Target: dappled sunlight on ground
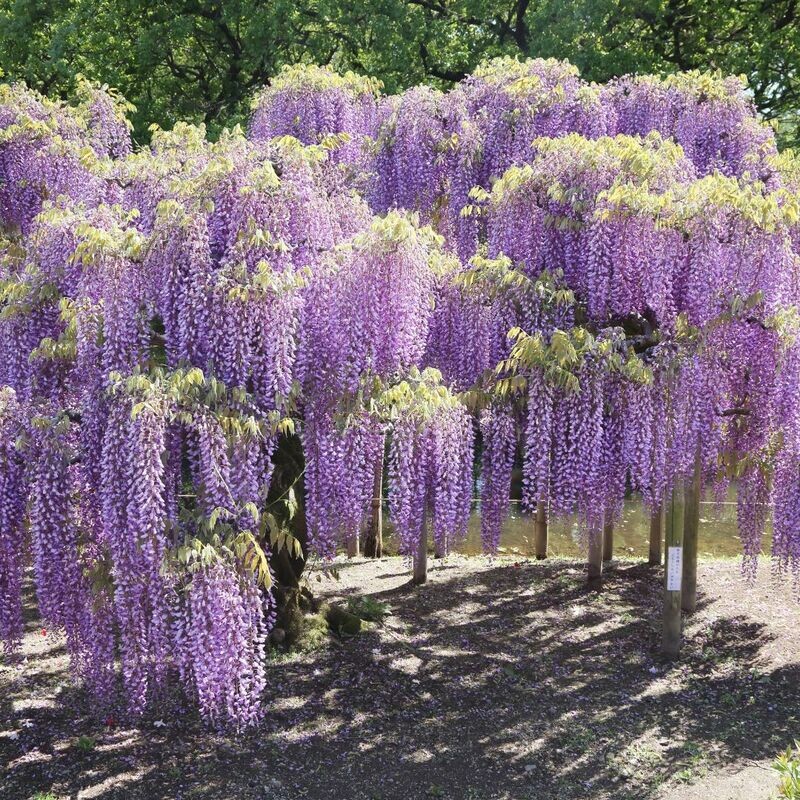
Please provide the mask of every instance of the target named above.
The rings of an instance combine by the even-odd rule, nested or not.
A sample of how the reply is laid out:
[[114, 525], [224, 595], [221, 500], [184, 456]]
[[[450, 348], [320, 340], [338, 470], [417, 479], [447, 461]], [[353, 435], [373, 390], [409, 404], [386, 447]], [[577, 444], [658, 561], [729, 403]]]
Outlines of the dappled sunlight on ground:
[[205, 731], [181, 697], [170, 697], [137, 727], [120, 720], [109, 726], [68, 678], [62, 641], [30, 620], [22, 664], [0, 664], [0, 798], [25, 798], [49, 790], [57, 797], [155, 798], [341, 798], [345, 800], [445, 797], [454, 800], [532, 800], [690, 798], [686, 788], [726, 776], [749, 788], [745, 792], [704, 796], [766, 798], [775, 781], [763, 768], [800, 731], [800, 637], [798, 607], [788, 587], [771, 585], [766, 567], [752, 589], [740, 582], [737, 562], [704, 562], [700, 566], [701, 606], [687, 626], [683, 660], [673, 665], [659, 658], [661, 573], [636, 562], [618, 563], [608, 572], [602, 592], [588, 591], [581, 565], [573, 561], [486, 560], [457, 557], [432, 562], [429, 585], [412, 588], [402, 559], [338, 563], [338, 579], [325, 575], [311, 581], [313, 590], [333, 597], [365, 592], [389, 604], [392, 613], [382, 624], [308, 654], [276, 656], [269, 664], [268, 714], [260, 730], [238, 737]]

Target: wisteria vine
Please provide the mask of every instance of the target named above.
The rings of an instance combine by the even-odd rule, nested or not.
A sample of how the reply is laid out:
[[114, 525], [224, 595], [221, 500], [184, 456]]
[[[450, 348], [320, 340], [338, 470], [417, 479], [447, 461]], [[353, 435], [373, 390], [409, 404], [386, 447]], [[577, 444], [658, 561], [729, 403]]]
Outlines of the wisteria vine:
[[619, 515], [627, 491], [638, 490], [653, 509], [700, 464], [703, 485], [721, 490], [736, 478], [746, 569], [754, 570], [770, 512], [774, 571], [800, 572], [800, 351], [796, 342], [800, 273], [800, 167], [794, 153], [779, 153], [738, 80], [711, 74], [627, 77], [597, 87], [563, 61], [497, 59], [483, 65], [448, 93], [419, 87], [385, 97], [377, 81], [315, 67], [288, 68], [256, 96], [248, 132], [229, 130], [211, 143], [202, 127], [154, 128], [148, 146], [132, 146], [123, 98], [82, 81], [73, 103], [54, 102], [20, 85], [0, 85], [0, 638], [12, 654], [22, 640], [22, 584], [30, 558], [42, 617], [64, 630], [75, 672], [105, 705], [123, 701], [130, 714], [141, 715], [177, 680], [211, 725], [240, 728], [257, 723], [264, 710], [266, 642], [275, 618], [272, 558], [294, 535], [280, 528], [268, 501], [280, 437], [298, 436], [303, 448], [305, 547], [327, 558], [362, 531], [388, 451], [388, 501], [402, 551], [415, 560], [431, 534], [439, 553], [465, 535], [478, 471], [484, 548], [497, 551], [515, 464], [523, 467], [523, 504], [577, 517], [591, 536]]

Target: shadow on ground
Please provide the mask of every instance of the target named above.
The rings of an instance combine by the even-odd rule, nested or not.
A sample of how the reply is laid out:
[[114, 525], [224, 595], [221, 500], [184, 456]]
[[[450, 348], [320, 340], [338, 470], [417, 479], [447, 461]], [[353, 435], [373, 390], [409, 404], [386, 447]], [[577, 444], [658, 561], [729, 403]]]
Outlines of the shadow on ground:
[[[432, 585], [411, 589], [399, 560], [347, 567], [340, 584], [322, 583], [325, 592], [343, 595], [364, 584], [393, 609], [384, 625], [306, 656], [278, 657], [271, 661], [267, 717], [259, 731], [238, 737], [206, 732], [179, 698], [167, 698], [137, 729], [104, 724], [80, 690], [69, 685], [62, 643], [50, 636], [40, 638], [35, 618], [29, 620], [28, 664], [0, 672], [0, 798], [27, 798], [50, 790], [56, 797], [151, 798], [341, 798], [345, 800], [444, 798], [463, 800], [610, 798], [625, 800], [656, 798], [668, 785], [696, 780], [706, 773], [771, 758], [800, 733], [800, 634], [797, 630], [797, 609], [787, 592], [767, 587], [769, 614], [750, 614], [736, 565], [721, 562], [708, 572], [698, 611], [688, 627], [682, 661], [670, 665], [660, 659], [660, 573], [639, 565], [620, 565], [607, 574], [602, 592], [587, 591], [582, 570], [575, 562], [459, 562], [434, 571]], [[781, 651], [781, 662], [765, 654]], [[358, 571], [371, 570], [367, 581]]]

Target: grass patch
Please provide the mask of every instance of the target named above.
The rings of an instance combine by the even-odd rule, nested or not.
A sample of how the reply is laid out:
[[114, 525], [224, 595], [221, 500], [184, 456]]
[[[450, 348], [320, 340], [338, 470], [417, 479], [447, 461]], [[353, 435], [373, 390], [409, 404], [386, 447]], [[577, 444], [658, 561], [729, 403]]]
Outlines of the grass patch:
[[699, 745], [690, 741], [686, 741], [682, 746], [684, 757], [682, 768], [677, 772], [675, 777], [678, 782], [688, 784], [707, 774], [708, 770], [705, 753]]

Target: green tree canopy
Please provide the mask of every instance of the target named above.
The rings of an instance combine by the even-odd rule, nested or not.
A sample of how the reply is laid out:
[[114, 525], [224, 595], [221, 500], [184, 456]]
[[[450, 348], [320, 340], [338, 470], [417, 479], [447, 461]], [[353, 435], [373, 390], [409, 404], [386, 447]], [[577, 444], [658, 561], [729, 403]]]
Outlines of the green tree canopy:
[[757, 106], [766, 118], [777, 121], [782, 141], [792, 144], [800, 139], [800, 17], [797, 0], [270, 0], [0, 0], [0, 66], [9, 80], [22, 79], [38, 90], [68, 94], [78, 73], [119, 88], [138, 108], [133, 120], [138, 138], [145, 138], [150, 121], [167, 126], [177, 119], [205, 121], [211, 131], [246, 118], [250, 94], [284, 64], [306, 61], [367, 73], [381, 79], [390, 92], [424, 81], [444, 87], [461, 78], [484, 58], [504, 54], [566, 58], [576, 64], [586, 78], [601, 81], [626, 73], [715, 68], [748, 77]]

